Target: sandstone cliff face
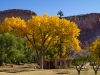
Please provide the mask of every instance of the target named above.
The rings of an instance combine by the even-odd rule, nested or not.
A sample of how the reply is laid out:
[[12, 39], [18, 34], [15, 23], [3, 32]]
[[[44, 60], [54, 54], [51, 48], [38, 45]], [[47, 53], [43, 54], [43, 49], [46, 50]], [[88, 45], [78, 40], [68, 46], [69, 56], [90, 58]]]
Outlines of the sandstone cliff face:
[[12, 10], [8, 10], [0, 11], [0, 23], [7, 17], [12, 17], [12, 16], [16, 17], [20, 17], [26, 21], [29, 20], [34, 14], [34, 16], [37, 15], [35, 12], [28, 10], [16, 9], [10, 9]]
[[65, 17], [65, 18], [70, 20], [71, 21], [75, 22], [81, 30], [81, 35], [80, 33], [79, 40], [81, 41], [81, 45], [84, 50], [88, 45], [89, 47], [89, 43], [90, 44], [98, 37], [100, 37], [100, 13], [89, 13], [91, 14], [79, 15], [75, 16]]

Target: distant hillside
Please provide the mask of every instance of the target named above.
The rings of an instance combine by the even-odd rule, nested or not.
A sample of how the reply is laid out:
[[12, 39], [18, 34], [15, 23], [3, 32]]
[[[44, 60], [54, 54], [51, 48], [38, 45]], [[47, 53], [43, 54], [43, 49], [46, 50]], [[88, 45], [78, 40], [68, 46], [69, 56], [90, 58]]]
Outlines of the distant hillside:
[[81, 45], [84, 50], [89, 44], [90, 44], [98, 37], [100, 37], [100, 13], [89, 13], [91, 14], [77, 15], [75, 16], [63, 17], [70, 20], [71, 21], [75, 22], [81, 30], [81, 35], [80, 33], [79, 40], [81, 41]]

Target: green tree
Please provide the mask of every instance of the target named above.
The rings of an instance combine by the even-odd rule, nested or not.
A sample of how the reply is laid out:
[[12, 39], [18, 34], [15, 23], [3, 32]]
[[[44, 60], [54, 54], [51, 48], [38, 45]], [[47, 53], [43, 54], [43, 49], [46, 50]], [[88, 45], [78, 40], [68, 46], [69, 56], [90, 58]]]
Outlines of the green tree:
[[58, 58], [59, 54], [58, 56], [58, 50], [54, 47], [50, 47], [46, 50], [44, 50], [44, 58], [47, 59], [54, 58]]
[[25, 55], [23, 59], [20, 61], [23, 63], [31, 63], [34, 59], [34, 57], [32, 49], [29, 47], [28, 48], [25, 44], [24, 55]]
[[2, 63], [6, 60], [9, 60], [18, 64], [19, 64], [21, 60], [25, 57], [25, 53], [24, 55], [25, 51], [25, 47], [26, 49], [25, 42], [24, 40], [14, 36], [12, 33], [3, 33], [5, 34], [0, 34], [0, 66], [4, 64]]
[[88, 58], [89, 58], [90, 66], [92, 66], [93, 70], [94, 70], [95, 74], [96, 75], [100, 65], [99, 64], [93, 57], [93, 56], [90, 55]]
[[80, 72], [82, 68], [88, 61], [88, 57], [86, 56], [80, 56], [82, 57], [77, 57], [73, 59], [72, 63], [75, 67], [76, 65], [76, 69], [79, 75], [80, 75]]
[[[4, 34], [0, 34], [0, 66], [3, 65], [4, 59], [5, 61], [8, 57], [8, 53], [10, 53], [10, 51], [14, 51], [12, 50], [16, 48], [14, 47], [16, 47], [14, 43], [16, 43], [15, 36], [8, 34], [10, 33], [6, 33]], [[11, 55], [12, 55], [12, 54], [11, 53]]]

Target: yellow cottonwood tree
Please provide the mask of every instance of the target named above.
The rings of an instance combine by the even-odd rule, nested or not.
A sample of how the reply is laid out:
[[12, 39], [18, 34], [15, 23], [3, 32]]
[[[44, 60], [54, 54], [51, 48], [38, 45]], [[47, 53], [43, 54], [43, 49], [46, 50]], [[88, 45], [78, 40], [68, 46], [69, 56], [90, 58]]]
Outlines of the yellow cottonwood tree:
[[91, 54], [96, 61], [100, 64], [100, 38], [97, 38], [89, 47], [89, 49], [91, 53]]
[[[80, 42], [79, 41], [77, 38], [79, 36], [80, 30], [77, 25], [73, 22], [68, 21], [70, 20], [62, 19], [58, 19], [60, 18], [56, 15], [57, 16], [52, 16], [50, 17], [46, 14], [42, 15], [44, 16], [34, 16], [29, 20], [26, 22], [20, 18], [16, 17], [17, 18], [11, 17], [13, 18], [7, 18], [3, 21], [1, 25], [0, 30], [1, 33], [8, 32], [12, 32], [17, 36], [19, 36], [26, 39], [28, 44], [34, 49], [38, 57], [39, 59], [40, 57], [40, 68], [43, 68], [43, 53], [45, 52], [42, 52], [48, 48], [48, 47], [52, 46], [56, 43], [59, 43], [59, 39], [62, 38], [63, 44], [63, 46], [68, 46], [68, 44], [70, 44], [72, 48], [72, 49], [77, 50], [81, 50], [80, 46], [79, 45]], [[63, 55], [65, 51], [66, 52], [65, 48], [64, 50], [63, 53]]]

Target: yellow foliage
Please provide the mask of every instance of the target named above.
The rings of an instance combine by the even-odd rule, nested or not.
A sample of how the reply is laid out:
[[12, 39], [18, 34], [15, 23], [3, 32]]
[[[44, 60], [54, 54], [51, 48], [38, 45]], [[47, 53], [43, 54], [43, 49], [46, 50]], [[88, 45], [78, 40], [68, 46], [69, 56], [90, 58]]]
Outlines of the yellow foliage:
[[100, 64], [100, 39], [98, 37], [89, 47], [89, 49], [91, 53], [95, 60], [96, 58], [97, 62], [99, 62]]
[[4, 18], [6, 19], [2, 22], [1, 26], [2, 24], [1, 29], [2, 29], [1, 33], [6, 32], [12, 32], [13, 30], [14, 34], [19, 35], [23, 34], [22, 30], [24, 30], [26, 26], [26, 25], [25, 21], [20, 18], [21, 17], [15, 17], [17, 18], [11, 17], [13, 18]]
[[[70, 22], [70, 21], [65, 19], [61, 19], [56, 15], [57, 16], [52, 16], [50, 17], [46, 14], [42, 15], [44, 16], [34, 16], [26, 22], [20, 18], [19, 17], [13, 18], [15, 17], [7, 18], [3, 21], [1, 25], [1, 29], [0, 31], [1, 33], [6, 32], [14, 32], [15, 35], [24, 37], [27, 41], [28, 40], [29, 43], [30, 41], [30, 45], [35, 49], [38, 47], [40, 47], [39, 49], [44, 47], [44, 46], [49, 44], [53, 46], [53, 44], [57, 43], [57, 41], [61, 38], [64, 44], [63, 46], [66, 46], [69, 44], [71, 45], [74, 50], [81, 50], [81, 49], [79, 45], [80, 42], [79, 41], [77, 38], [78, 37], [80, 33], [80, 29], [78, 27], [74, 22]], [[63, 55], [65, 54], [66, 50], [66, 48], [64, 47], [63, 52], [64, 52]]]

